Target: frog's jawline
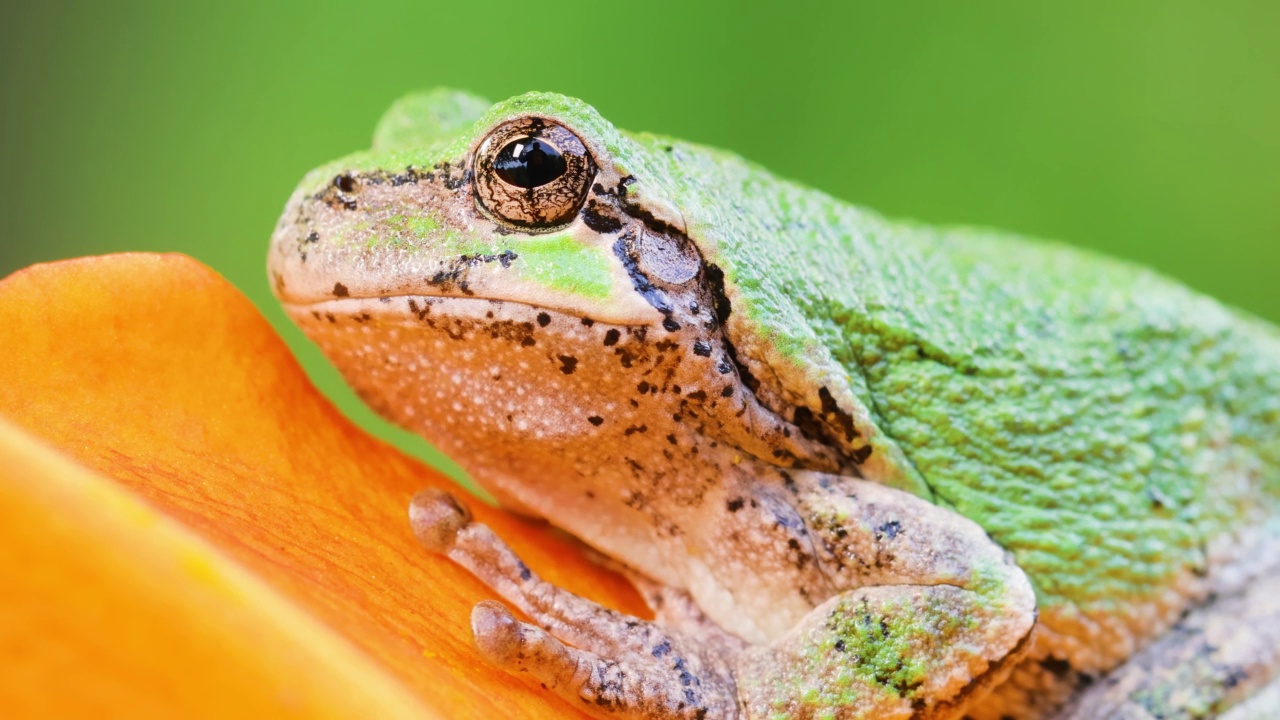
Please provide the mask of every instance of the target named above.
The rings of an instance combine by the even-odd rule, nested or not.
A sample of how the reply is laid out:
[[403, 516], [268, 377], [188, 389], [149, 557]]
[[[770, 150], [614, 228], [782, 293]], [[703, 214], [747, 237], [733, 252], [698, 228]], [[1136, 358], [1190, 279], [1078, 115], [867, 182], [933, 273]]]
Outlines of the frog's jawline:
[[[284, 303], [285, 310], [311, 335], [308, 325], [366, 326], [373, 341], [379, 327], [387, 328], [444, 330], [453, 339], [459, 339], [436, 324], [441, 318], [449, 321], [471, 314], [467, 312], [450, 313], [446, 309], [454, 303], [465, 303], [475, 308], [490, 304], [494, 312], [488, 312], [489, 335], [523, 343], [553, 322], [615, 329], [625, 335], [635, 334], [660, 349], [670, 335], [653, 338], [665, 328], [655, 323], [622, 324], [590, 318], [550, 307], [504, 299], [448, 295], [398, 294], [372, 297], [356, 296], [336, 298], [310, 303]], [[729, 385], [707, 383], [713, 399], [735, 395], [752, 408], [746, 422], [737, 433], [715, 434], [721, 442], [774, 467], [836, 472], [841, 470], [841, 462], [835, 451], [819, 438], [811, 438], [784, 414], [762, 402], [740, 372], [730, 341], [717, 333], [718, 352], [697, 359], [717, 366], [707, 370], [707, 378], [723, 378]], [[615, 356], [617, 349], [606, 341], [605, 347], [591, 348], [603, 356]], [[517, 321], [502, 316], [517, 308], [528, 319]], [[720, 396], [719, 391], [731, 386], [734, 393]], [[349, 382], [359, 383], [360, 377], [350, 377]], [[416, 359], [430, 361], [430, 356]]]

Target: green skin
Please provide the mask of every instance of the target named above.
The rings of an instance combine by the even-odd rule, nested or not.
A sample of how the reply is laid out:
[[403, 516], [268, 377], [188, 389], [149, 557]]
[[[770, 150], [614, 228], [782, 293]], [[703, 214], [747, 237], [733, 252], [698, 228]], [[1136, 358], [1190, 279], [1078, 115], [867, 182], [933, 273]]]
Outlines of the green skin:
[[[278, 295], [375, 407], [413, 427], [343, 351], [331, 350], [316, 309], [338, 297], [459, 296], [457, 289], [422, 287], [424, 269], [474, 257], [466, 272], [479, 294], [553, 309], [571, 316], [635, 325], [644, 310], [611, 242], [589, 243], [583, 223], [499, 232], [463, 221], [450, 208], [406, 207], [326, 224], [322, 242], [303, 240], [315, 225], [308, 202], [333, 204], [335, 178], [468, 167], [487, 133], [512, 118], [537, 117], [561, 124], [581, 138], [605, 178], [615, 178], [633, 216], [692, 241], [703, 268], [719, 268], [730, 313], [721, 328], [761, 408], [799, 427], [810, 444], [773, 464], [861, 478], [903, 491], [977, 524], [1030, 579], [1039, 613], [1036, 642], [1000, 652], [1028, 657], [1014, 677], [1049, 676], [1069, 693], [1080, 676], [1110, 670], [1222, 585], [1222, 569], [1263, 556], [1261, 575], [1273, 572], [1280, 480], [1280, 331], [1143, 268], [1062, 245], [976, 229], [944, 229], [893, 221], [770, 174], [733, 154], [651, 134], [622, 133], [579, 100], [534, 92], [492, 106], [464, 94], [440, 91], [408, 96], [382, 118], [371, 149], [319, 168], [305, 177], [277, 231], [271, 265]], [[1001, 614], [1011, 580], [991, 559], [962, 571], [980, 597], [969, 611], [913, 609], [885, 613], [891, 622], [870, 629], [853, 609], [794, 657], [797, 670], [763, 690], [777, 712], [853, 718], [857, 692], [832, 679], [849, 663], [831, 648], [837, 644], [870, 648], [853, 667], [896, 696], [916, 698], [922, 677], [953, 661], [911, 656], [921, 633], [943, 635]], [[526, 512], [546, 516], [646, 575], [658, 576], [624, 547], [565, 521], [502, 481], [494, 481], [495, 495]], [[1046, 711], [1024, 692], [1005, 687], [989, 707], [1028, 716]], [[709, 609], [693, 587], [694, 600], [731, 635], [759, 640]], [[823, 517], [821, 507], [797, 503], [810, 528]], [[739, 694], [751, 695], [749, 672], [738, 671]], [[485, 278], [498, 271], [501, 257], [502, 292]], [[965, 709], [957, 701], [931, 716]], [[736, 446], [763, 458], [744, 440]]]

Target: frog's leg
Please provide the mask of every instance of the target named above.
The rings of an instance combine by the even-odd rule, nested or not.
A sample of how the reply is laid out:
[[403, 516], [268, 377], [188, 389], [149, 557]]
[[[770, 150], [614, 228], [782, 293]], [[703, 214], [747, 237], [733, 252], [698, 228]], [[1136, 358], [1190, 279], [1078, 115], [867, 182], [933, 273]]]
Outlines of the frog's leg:
[[445, 555], [480, 579], [539, 624], [518, 622], [502, 604], [491, 600], [477, 604], [472, 613], [472, 626], [477, 646], [489, 661], [511, 672], [528, 672], [565, 699], [591, 704], [596, 711], [657, 720], [738, 718], [739, 710], [730, 665], [732, 654], [714, 642], [706, 647], [695, 638], [671, 633], [654, 624], [610, 610], [539, 579], [489, 527], [471, 520], [469, 512], [448, 493], [428, 489], [415, 496], [409, 510], [415, 534], [428, 549]]
[[1082, 720], [1101, 717], [1142, 719], [1211, 717], [1231, 708], [1230, 718], [1280, 718], [1280, 573], [1255, 580], [1244, 592], [1219, 599], [1188, 614], [1164, 635], [1079, 696], [1055, 718], [1059, 720]]
[[977, 698], [1001, 681], [1031, 646], [1035, 617], [1035, 596], [1023, 572], [975, 523], [909, 494], [866, 481], [807, 472], [792, 472], [785, 477], [796, 508], [805, 520], [817, 560], [836, 593], [807, 614], [792, 630], [769, 645], [749, 648], [739, 662], [738, 682], [749, 716], [801, 718], [956, 718]]

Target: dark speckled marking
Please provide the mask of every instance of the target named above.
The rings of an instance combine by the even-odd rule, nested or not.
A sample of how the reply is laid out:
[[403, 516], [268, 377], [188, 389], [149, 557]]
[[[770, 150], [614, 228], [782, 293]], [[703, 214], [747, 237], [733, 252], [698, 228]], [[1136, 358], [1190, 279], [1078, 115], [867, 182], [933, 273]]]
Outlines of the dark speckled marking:
[[819, 396], [823, 413], [835, 416], [837, 422], [844, 433], [846, 442], [860, 435], [855, 426], [851, 414], [840, 408], [827, 387], [823, 386], [819, 390]]
[[803, 436], [811, 440], [819, 440], [822, 436], [822, 426], [813, 415], [812, 411], [806, 406], [800, 405], [794, 408], [792, 421], [794, 425], [799, 428]]
[[598, 233], [605, 234], [616, 232], [622, 228], [622, 224], [619, 219], [609, 214], [607, 209], [593, 198], [581, 211], [583, 222], [590, 228]]
[[561, 372], [566, 375], [570, 375], [574, 373], [578, 360], [576, 357], [567, 355], [559, 355], [558, 358], [561, 363]]
[[901, 525], [897, 520], [890, 521], [879, 527], [876, 531], [877, 539], [883, 538], [894, 539], [898, 535], [901, 530]]
[[539, 312], [536, 318], [538, 325], [542, 327], [545, 327], [549, 325], [551, 321], [551, 318], [549, 314], [545, 312]]
[[333, 286], [332, 294], [336, 297], [349, 297], [349, 291], [347, 287], [339, 282]]
[[712, 348], [710, 343], [704, 340], [697, 340], [693, 346], [693, 351], [696, 356], [709, 357], [711, 354]]
[[611, 328], [606, 333], [603, 342], [605, 347], [616, 345], [620, 338], [620, 331], [615, 328]]
[[602, 417], [594, 415], [587, 418], [588, 422], [597, 427], [603, 424], [604, 421]]

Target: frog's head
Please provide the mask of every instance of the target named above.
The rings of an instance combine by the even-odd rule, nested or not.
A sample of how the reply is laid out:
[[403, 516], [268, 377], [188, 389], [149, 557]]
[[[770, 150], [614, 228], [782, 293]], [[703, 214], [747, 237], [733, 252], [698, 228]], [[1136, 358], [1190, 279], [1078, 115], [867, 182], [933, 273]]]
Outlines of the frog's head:
[[736, 355], [723, 327], [731, 310], [722, 273], [691, 234], [672, 191], [678, 171], [666, 141], [624, 135], [580, 100], [534, 92], [491, 106], [468, 96], [438, 91], [403, 99], [382, 119], [372, 148], [310, 172], [293, 195], [275, 231], [269, 264], [275, 291], [294, 320], [317, 342], [373, 408], [451, 451], [482, 483], [509, 498], [520, 481], [511, 474], [597, 472], [599, 464], [631, 458], [646, 443], [672, 463], [699, 455], [699, 445], [725, 446], [775, 464], [831, 468], [841, 464], [832, 452], [758, 401], [771, 379], [755, 377]]

